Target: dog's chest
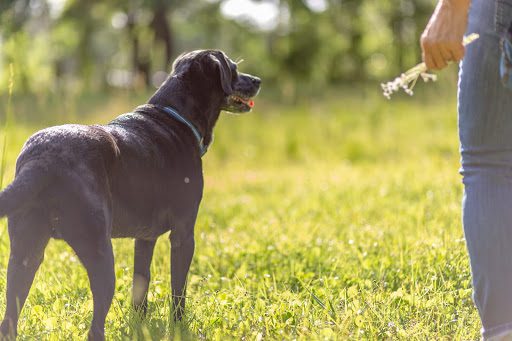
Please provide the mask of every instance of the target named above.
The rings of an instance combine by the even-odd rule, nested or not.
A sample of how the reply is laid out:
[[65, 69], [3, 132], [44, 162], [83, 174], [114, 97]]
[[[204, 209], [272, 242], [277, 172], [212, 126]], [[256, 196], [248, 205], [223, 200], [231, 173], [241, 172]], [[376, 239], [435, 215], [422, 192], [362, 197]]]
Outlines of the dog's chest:
[[155, 238], [171, 229], [178, 222], [194, 213], [198, 206], [202, 195], [202, 177], [196, 176], [184, 177], [182, 181], [176, 181], [177, 175], [171, 179], [158, 179], [139, 181], [135, 187], [125, 186], [112, 192], [112, 210], [113, 216], [112, 237], [117, 238], [126, 237], [148, 239]]
[[203, 182], [201, 161], [196, 159], [193, 154], [193, 149], [173, 135], [149, 122], [141, 122], [144, 132], [151, 131], [152, 134], [141, 135], [139, 130], [134, 134], [135, 127], [113, 130], [113, 134], [117, 136], [118, 145], [120, 149], [120, 156], [109, 171], [109, 191], [111, 195], [112, 207], [112, 237], [123, 237], [154, 238], [170, 230], [173, 224], [182, 216], [197, 208], [202, 196]]

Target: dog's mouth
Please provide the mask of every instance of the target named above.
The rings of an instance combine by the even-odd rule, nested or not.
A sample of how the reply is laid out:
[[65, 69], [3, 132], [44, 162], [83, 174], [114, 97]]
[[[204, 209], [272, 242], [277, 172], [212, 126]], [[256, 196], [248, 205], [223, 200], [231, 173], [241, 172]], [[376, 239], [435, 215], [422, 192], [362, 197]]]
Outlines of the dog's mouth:
[[249, 112], [253, 108], [255, 104], [253, 100], [250, 96], [245, 95], [240, 92], [235, 92], [226, 98], [226, 102], [222, 109], [234, 113], [238, 113]]
[[232, 95], [230, 95], [230, 100], [239, 105], [243, 104], [250, 108], [253, 108], [254, 106], [254, 101], [249, 97], [243, 97], [242, 95], [238, 94], [239, 95], [234, 94]]

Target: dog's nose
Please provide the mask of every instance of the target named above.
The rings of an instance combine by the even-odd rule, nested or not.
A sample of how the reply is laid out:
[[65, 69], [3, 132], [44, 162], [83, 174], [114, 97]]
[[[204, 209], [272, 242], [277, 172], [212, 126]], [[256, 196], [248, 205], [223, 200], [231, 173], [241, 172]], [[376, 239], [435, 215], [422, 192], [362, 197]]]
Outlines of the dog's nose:
[[252, 80], [251, 78], [252, 83], [256, 86], [260, 86], [261, 82], [261, 79], [257, 77], [252, 77]]

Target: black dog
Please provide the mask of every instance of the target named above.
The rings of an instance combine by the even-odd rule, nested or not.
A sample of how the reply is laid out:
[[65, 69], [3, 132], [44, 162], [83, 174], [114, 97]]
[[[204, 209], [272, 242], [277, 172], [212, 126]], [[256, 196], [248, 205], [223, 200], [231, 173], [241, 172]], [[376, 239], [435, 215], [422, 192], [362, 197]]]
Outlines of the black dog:
[[259, 92], [260, 78], [237, 72], [237, 66], [222, 51], [204, 50], [187, 53], [176, 60], [171, 75], [145, 105], [139, 107], [132, 113], [122, 115], [105, 126], [64, 125], [45, 129], [34, 134], [25, 144], [17, 161], [15, 180], [0, 195], [0, 216], [9, 215], [8, 227], [11, 246], [7, 278], [7, 307], [0, 331], [4, 335], [16, 335], [18, 318], [37, 270], [43, 259], [44, 250], [50, 238], [64, 239], [73, 249], [88, 272], [94, 304], [94, 312], [89, 339], [104, 340], [104, 322], [113, 297], [115, 277], [111, 237], [135, 237], [133, 293], [134, 308], [146, 313], [151, 261], [156, 239], [165, 232], [171, 230], [171, 280], [175, 319], [181, 319], [185, 305], [186, 278], [194, 251], [194, 225], [203, 190], [203, 179], [201, 158], [212, 138], [212, 132], [221, 110], [240, 113], [250, 111], [253, 104], [251, 98]]

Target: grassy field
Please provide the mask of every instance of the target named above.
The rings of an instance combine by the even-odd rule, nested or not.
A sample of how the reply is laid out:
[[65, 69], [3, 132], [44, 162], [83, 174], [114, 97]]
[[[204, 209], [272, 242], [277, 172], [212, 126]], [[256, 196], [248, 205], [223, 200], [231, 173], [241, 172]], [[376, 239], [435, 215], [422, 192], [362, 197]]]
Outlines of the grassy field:
[[[133, 244], [131, 240], [114, 241], [117, 277], [115, 298], [107, 320], [106, 334], [109, 339], [283, 339], [478, 339], [480, 326], [477, 313], [471, 300], [470, 273], [460, 221], [461, 186], [454, 100], [435, 100], [444, 96], [386, 101], [379, 97], [378, 89], [372, 89], [372, 93], [338, 94], [327, 100], [293, 106], [258, 103], [253, 113], [246, 116], [223, 115], [217, 126], [214, 145], [204, 159], [206, 189], [196, 228], [196, 251], [189, 278], [187, 316], [181, 324], [175, 324], [170, 320], [169, 289], [169, 247], [167, 237], [159, 240], [153, 261], [149, 300], [150, 317], [142, 322], [130, 310]], [[55, 340], [85, 338], [92, 313], [92, 301], [85, 272], [68, 246], [64, 242], [52, 241], [46, 251], [46, 259], [38, 273], [20, 321], [20, 340], [44, 339]], [[129, 96], [113, 96], [110, 101], [65, 103], [34, 123], [18, 123], [9, 127], [4, 185], [12, 179], [15, 157], [27, 136], [45, 124], [78, 120], [84, 122], [106, 122], [116, 114], [130, 110], [137, 101]], [[10, 249], [4, 219], [0, 223], [0, 309], [4, 309], [5, 273]], [[14, 101], [12, 115], [25, 118], [36, 114], [30, 104]]]

